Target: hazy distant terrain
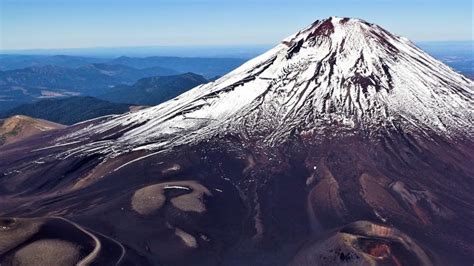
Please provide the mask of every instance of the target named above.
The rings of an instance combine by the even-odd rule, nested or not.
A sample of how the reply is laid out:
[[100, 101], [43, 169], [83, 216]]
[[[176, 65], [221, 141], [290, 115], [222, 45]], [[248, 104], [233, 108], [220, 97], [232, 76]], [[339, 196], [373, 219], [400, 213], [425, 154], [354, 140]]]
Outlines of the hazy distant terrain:
[[49, 49], [38, 49], [18, 50], [0, 51], [0, 54], [17, 55], [30, 55], [43, 56], [66, 55], [80, 57], [86, 60], [89, 58], [101, 58], [105, 61], [111, 58], [116, 58], [121, 56], [136, 57], [150, 57], [154, 56], [165, 57], [182, 57], [187, 58], [191, 57], [210, 58], [245, 58], [249, 59], [268, 50], [273, 45], [228, 45], [226, 46], [147, 46], [113, 47], [79, 48]]
[[55, 66], [80, 69], [91, 65], [118, 65], [143, 70], [150, 68], [160, 68], [177, 73], [182, 73], [191, 72], [202, 75], [209, 78], [219, 75], [221, 76], [244, 63], [248, 59], [247, 57], [237, 58], [203, 57], [184, 57], [164, 56], [134, 57], [124, 56], [107, 58], [101, 57], [88, 57], [64, 55], [32, 55], [0, 54], [0, 71], [15, 70], [26, 68], [48, 66]]
[[424, 50], [436, 58], [440, 60], [457, 71], [462, 73], [466, 76], [472, 79], [474, 78], [474, 41], [458, 41], [456, 42], [424, 42], [417, 44]]
[[[237, 67], [247, 60], [243, 59], [229, 58], [204, 58], [152, 57], [136, 58], [132, 57], [104, 58], [83, 57], [62, 55], [47, 56], [43, 55], [0, 55], [0, 113], [10, 109], [21, 104], [25, 104], [47, 98], [52, 98], [76, 96], [87, 96], [110, 95], [109, 91], [116, 86], [132, 85], [140, 79], [148, 77], [167, 76], [192, 72], [210, 79], [223, 75]], [[187, 86], [182, 88], [176, 85], [177, 92], [183, 92], [183, 88], [187, 89], [191, 88]], [[176, 96], [176, 93], [168, 92], [168, 95]], [[156, 100], [148, 100], [153, 104]], [[117, 94], [118, 98], [123, 97]], [[160, 97], [168, 99], [170, 97]]]
[[[132, 83], [141, 78], [152, 76], [163, 76], [177, 74], [178, 72], [174, 70], [160, 67], [152, 67], [139, 69], [124, 65], [116, 64], [87, 64], [76, 68], [53, 65], [40, 65], [24, 68], [0, 72], [0, 84], [2, 90], [6, 90], [23, 86], [36, 88], [45, 91], [55, 92], [59, 94], [68, 92], [92, 95], [102, 93], [110, 87], [117, 84], [125, 84]], [[46, 93], [42, 93], [44, 97], [48, 96]]]
[[88, 64], [76, 68], [54, 65], [36, 66], [0, 72], [0, 112], [7, 110], [20, 104], [27, 103], [42, 99], [82, 95], [99, 95], [105, 93], [112, 87], [119, 84], [132, 84], [139, 79], [145, 77], [177, 74], [178, 72], [173, 70], [160, 67], [152, 67], [144, 69], [138, 69], [122, 65], [94, 64]]
[[187, 73], [183, 74], [170, 76], [160, 76], [145, 78], [141, 79], [131, 86], [127, 85], [120, 85], [113, 88], [107, 93], [98, 97], [109, 101], [121, 103], [125, 102], [140, 105], [147, 105], [151, 106], [156, 105], [165, 101], [171, 99], [188, 90], [199, 85], [208, 82], [205, 78], [199, 75], [191, 73]]
[[[37, 49], [10, 51], [0, 51], [0, 70], [14, 69], [38, 65], [48, 65], [46, 64], [72, 67], [76, 67], [92, 63], [106, 63], [123, 56], [139, 58], [154, 57], [155, 59], [164, 58], [206, 58], [217, 58], [231, 65], [235, 63], [239, 64], [264, 52], [274, 45], [270, 45], [210, 46], [192, 46], [188, 47], [156, 46], [130, 47], [75, 48], [67, 49]], [[417, 45], [430, 54], [452, 67], [464, 73], [472, 74], [474, 57], [473, 50], [473, 41], [434, 41], [430, 42], [417, 42]], [[192, 72], [206, 76], [203, 70], [195, 71], [187, 69], [183, 72]], [[173, 65], [166, 64], [163, 67], [175, 68]], [[210, 74], [208, 78], [212, 76], [225, 74], [226, 72], [218, 74]]]
[[111, 89], [108, 93], [98, 96], [98, 98], [86, 96], [60, 97], [45, 99], [30, 103], [22, 104], [4, 112], [0, 112], [0, 118], [5, 118], [17, 115], [25, 115], [50, 121], [66, 125], [69, 125], [94, 118], [107, 115], [124, 113], [130, 111], [136, 107], [151, 106], [156, 105], [175, 97], [184, 92], [196, 86], [208, 82], [205, 78], [199, 75], [191, 73], [168, 76], [157, 76], [140, 79], [134, 85], [119, 85]]

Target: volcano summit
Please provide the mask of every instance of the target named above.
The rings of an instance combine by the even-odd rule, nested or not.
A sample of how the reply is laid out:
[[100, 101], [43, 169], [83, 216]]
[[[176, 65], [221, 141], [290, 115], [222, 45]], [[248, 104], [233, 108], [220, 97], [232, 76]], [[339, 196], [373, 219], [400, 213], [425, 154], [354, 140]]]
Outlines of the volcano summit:
[[0, 264], [26, 263], [41, 259], [46, 265], [61, 257], [68, 264], [82, 264], [247, 265], [453, 265], [471, 263], [474, 259], [474, 193], [474, 142], [474, 103], [473, 82], [426, 54], [407, 39], [393, 35], [379, 26], [357, 19], [331, 17], [314, 23], [307, 28], [287, 38], [274, 48], [214, 82], [199, 86], [163, 104], [128, 114], [103, 117], [39, 135], [0, 148], [0, 214], [5, 217], [0, 224]]

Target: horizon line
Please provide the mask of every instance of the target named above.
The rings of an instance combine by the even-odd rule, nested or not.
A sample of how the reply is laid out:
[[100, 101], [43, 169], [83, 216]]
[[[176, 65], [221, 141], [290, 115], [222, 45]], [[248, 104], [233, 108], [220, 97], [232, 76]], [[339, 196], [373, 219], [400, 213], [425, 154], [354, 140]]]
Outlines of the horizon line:
[[[4, 52], [25, 51], [36, 51], [59, 50], [69, 50], [92, 49], [115, 49], [119, 48], [123, 49], [132, 48], [223, 48], [258, 47], [262, 47], [266, 46], [269, 47], [277, 45], [280, 42], [273, 44], [268, 43], [264, 44], [199, 44], [194, 45], [186, 44], [181, 44], [169, 45], [165, 44], [141, 45], [137, 45], [97, 46], [71, 47], [56, 47], [34, 48], [10, 48], [4, 49], [0, 47], [0, 54], [3, 54]], [[412, 41], [415, 43], [432, 43], [465, 42], [474, 42], [474, 39], [459, 39], [455, 40], [426, 40]]]

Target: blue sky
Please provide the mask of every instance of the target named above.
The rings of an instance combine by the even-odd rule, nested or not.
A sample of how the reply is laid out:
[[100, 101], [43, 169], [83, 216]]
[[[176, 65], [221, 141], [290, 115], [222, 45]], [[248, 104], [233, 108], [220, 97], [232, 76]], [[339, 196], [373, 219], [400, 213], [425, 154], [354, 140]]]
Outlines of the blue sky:
[[310, 0], [172, 0], [0, 0], [0, 30], [0, 49], [66, 48], [85, 47], [137, 46], [158, 45], [221, 45], [274, 44], [315, 20], [335, 15], [361, 18], [380, 25], [397, 34], [405, 36], [415, 41], [454, 40], [473, 40], [473, 8], [471, 0], [331, 0], [324, 1]]

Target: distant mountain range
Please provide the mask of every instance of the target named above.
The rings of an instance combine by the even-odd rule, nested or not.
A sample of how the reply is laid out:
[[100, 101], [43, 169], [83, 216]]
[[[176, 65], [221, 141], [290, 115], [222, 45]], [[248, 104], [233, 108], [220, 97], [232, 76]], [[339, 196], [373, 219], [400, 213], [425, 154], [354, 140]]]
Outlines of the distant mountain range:
[[34, 87], [39, 89], [52, 91], [60, 93], [69, 91], [78, 93], [95, 95], [103, 93], [106, 89], [120, 83], [132, 83], [141, 78], [160, 75], [160, 76], [177, 74], [177, 71], [160, 67], [154, 67], [139, 69], [123, 65], [115, 64], [89, 64], [74, 68], [53, 65], [37, 66], [0, 72], [0, 83], [2, 88], [7, 88], [15, 86], [23, 86]]
[[47, 56], [56, 55], [65, 55], [83, 57], [91, 57], [112, 58], [122, 56], [138, 57], [161, 56], [188, 57], [223, 58], [239, 58], [250, 59], [264, 52], [273, 46], [270, 44], [260, 44], [258, 45], [210, 45], [176, 46], [164, 46], [162, 45], [148, 46], [106, 47], [70, 48], [48, 49], [34, 49], [6, 50], [0, 51], [1, 53], [6, 54], [37, 55]]
[[79, 56], [57, 55], [50, 56], [40, 55], [26, 55], [4, 54], [0, 56], [0, 70], [3, 71], [19, 69], [33, 67], [51, 65], [65, 67], [75, 68], [86, 65], [96, 63], [105, 63], [110, 59], [103, 58], [83, 57]]
[[236, 68], [248, 59], [236, 58], [216, 58], [194, 57], [167, 57], [163, 56], [143, 57], [128, 57], [124, 56], [115, 58], [101, 58], [60, 55], [47, 56], [43, 55], [20, 55], [0, 54], [0, 70], [3, 71], [25, 68], [51, 65], [56, 66], [72, 68], [76, 68], [93, 64], [120, 65], [126, 66], [142, 70], [142, 69], [159, 67], [173, 70], [177, 73], [193, 72], [208, 78], [216, 76], [221, 76]]
[[176, 57], [162, 57], [158, 56], [141, 58], [135, 57], [129, 57], [123, 56], [107, 62], [110, 64], [120, 64], [140, 69], [154, 67], [158, 67], [156, 66], [172, 69], [181, 73], [192, 72], [203, 76], [209, 78], [220, 75], [224, 75], [242, 64], [246, 61], [246, 59], [226, 58], [199, 58], [190, 57], [186, 58]]
[[80, 96], [53, 98], [45, 99], [31, 103], [23, 104], [15, 107], [0, 114], [0, 117], [6, 118], [16, 115], [25, 115], [50, 121], [62, 124], [69, 125], [94, 118], [107, 115], [124, 113], [129, 111], [135, 106], [150, 106], [159, 104], [180, 94], [194, 87], [207, 82], [205, 78], [199, 75], [191, 73], [169, 76], [158, 76], [141, 79], [131, 86], [121, 85], [114, 87], [109, 93], [99, 96], [101, 99], [96, 98], [89, 96]]
[[118, 102], [120, 103], [125, 102], [140, 105], [156, 105], [172, 98], [194, 87], [207, 82], [205, 78], [199, 75], [192, 73], [186, 73], [184, 74], [169, 76], [160, 76], [145, 78], [141, 79], [131, 86], [125, 85], [120, 85], [113, 88], [106, 94], [100, 96], [98, 97], [113, 102]]
[[160, 75], [171, 75], [179, 73], [170, 69], [159, 67], [153, 67], [142, 69], [138, 69], [123, 65], [114, 64], [110, 65], [109, 64], [89, 64], [74, 68], [53, 65], [37, 66], [14, 70], [0, 72], [0, 99], [2, 103], [0, 107], [0, 112], [7, 110], [20, 104], [26, 103], [45, 98], [51, 98], [68, 96], [87, 95], [98, 95], [106, 93], [108, 89], [118, 84], [131, 84], [141, 78]]
[[[264, 52], [274, 45], [219, 46], [174, 47], [168, 46], [124, 47], [80, 48], [64, 49], [29, 50], [7, 51], [0, 51], [6, 54], [0, 54], [0, 70], [15, 69], [39, 65], [45, 65], [49, 64], [70, 67], [76, 67], [92, 63], [109, 63], [119, 56], [126, 55], [128, 59], [139, 59], [143, 61], [151, 59], [162, 64], [170, 63], [174, 60], [178, 60], [188, 59], [194, 56], [193, 60], [210, 59], [220, 59], [209, 63], [214, 64], [218, 64], [220, 60], [227, 63], [232, 62], [240, 62], [239, 65], [246, 60]], [[416, 44], [436, 58], [472, 79], [474, 76], [474, 56], [472, 52], [473, 41], [432, 41], [430, 42], [418, 42]], [[208, 78], [218, 75], [221, 76], [229, 71], [225, 71], [219, 74], [205, 73], [206, 70], [186, 68], [183, 72], [191, 72], [200, 74]], [[175, 69], [173, 65], [158, 65], [160, 66]]]
[[457, 71], [463, 74], [470, 79], [474, 79], [474, 55], [473, 51], [474, 41], [447, 41], [443, 42], [423, 42], [418, 44], [420, 47], [433, 56]]
[[[147, 57], [143, 58], [121, 57], [111, 59], [58, 55], [53, 56], [25, 55], [0, 55], [0, 113], [19, 105], [29, 103], [46, 98], [53, 98], [69, 96], [91, 96], [106, 95], [119, 100], [121, 96], [112, 97], [109, 92], [112, 87], [125, 88], [120, 85], [131, 85], [140, 79], [148, 77], [173, 75], [191, 72], [196, 73], [212, 80], [217, 76], [222, 76], [243, 63], [246, 59], [218, 58], [189, 58], [167, 57]], [[156, 102], [156, 98], [146, 101], [150, 103]], [[158, 98], [170, 98], [166, 95]], [[183, 92], [181, 87], [178, 92]], [[204, 81], [203, 77], [199, 83]], [[140, 99], [135, 99], [140, 103]]]

